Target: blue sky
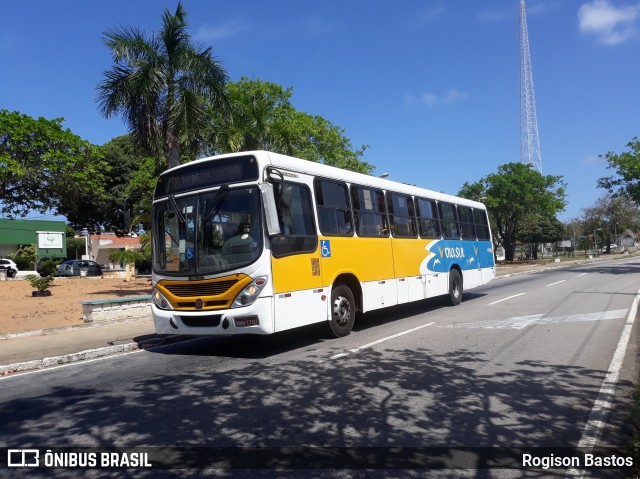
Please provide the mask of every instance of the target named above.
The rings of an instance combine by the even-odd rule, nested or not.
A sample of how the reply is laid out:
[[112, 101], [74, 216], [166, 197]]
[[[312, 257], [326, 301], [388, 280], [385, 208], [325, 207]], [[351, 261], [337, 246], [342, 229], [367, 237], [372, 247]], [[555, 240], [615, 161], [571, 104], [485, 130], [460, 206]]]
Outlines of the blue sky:
[[[243, 76], [275, 82], [293, 89], [292, 102], [297, 109], [322, 116], [342, 127], [354, 146], [369, 145], [365, 159], [376, 166], [376, 174], [390, 172], [390, 178], [455, 195], [464, 181], [477, 181], [504, 163], [519, 160], [519, 0], [412, 0], [400, 1], [326, 0], [322, 2], [288, 1], [217, 1], [183, 0], [193, 38], [203, 45], [211, 45], [234, 81]], [[560, 219], [575, 217], [605, 191], [596, 188], [596, 179], [611, 174], [598, 156], [609, 151], [621, 152], [632, 138], [640, 135], [640, 54], [640, 0], [527, 0], [528, 27], [542, 157], [543, 174], [562, 175], [568, 184], [569, 204]], [[108, 2], [23, 0], [3, 3], [3, 26], [0, 32], [0, 108], [49, 119], [63, 117], [66, 128], [97, 145], [127, 132], [120, 119], [103, 119], [96, 108], [95, 88], [112, 59], [102, 40], [102, 32], [116, 26], [136, 26], [149, 32], [159, 29], [162, 9], [176, 10], [177, 1], [113, 0]]]

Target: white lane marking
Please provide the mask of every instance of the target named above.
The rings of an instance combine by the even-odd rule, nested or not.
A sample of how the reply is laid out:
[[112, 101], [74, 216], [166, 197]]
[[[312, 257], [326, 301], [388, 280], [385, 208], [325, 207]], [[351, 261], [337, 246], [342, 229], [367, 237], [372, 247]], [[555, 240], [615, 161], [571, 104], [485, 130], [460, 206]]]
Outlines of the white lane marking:
[[501, 299], [488, 304], [488, 305], [492, 305], [518, 297], [523, 295], [527, 293], [521, 293]]
[[544, 324], [550, 324], [574, 322], [581, 322], [611, 320], [624, 318], [628, 310], [617, 310], [601, 312], [577, 314], [557, 317], [544, 317], [544, 314], [537, 314], [506, 318], [505, 319], [481, 321], [441, 326], [445, 328], [493, 329], [522, 329], [529, 326]]
[[550, 286], [556, 285], [566, 281], [567, 280], [559, 280], [561, 281], [557, 281], [557, 282], [546, 285], [547, 287]]
[[580, 277], [589, 274], [587, 273], [583, 273], [581, 274], [580, 274], [576, 277]]
[[[598, 395], [586, 424], [581, 438], [577, 448], [592, 448], [596, 446], [600, 438], [606, 417], [611, 404], [619, 374], [624, 358], [637, 312], [640, 299], [640, 289], [636, 294], [630, 309], [607, 373], [604, 379]], [[585, 472], [572, 469], [566, 472], [568, 476], [576, 476], [583, 477]]]
[[408, 330], [386, 337], [380, 339], [353, 349], [351, 349], [346, 352], [337, 354], [330, 357], [329, 359], [337, 359], [373, 346], [379, 344], [388, 340], [396, 338], [416, 331], [436, 324], [435, 322], [431, 322], [409, 330]]

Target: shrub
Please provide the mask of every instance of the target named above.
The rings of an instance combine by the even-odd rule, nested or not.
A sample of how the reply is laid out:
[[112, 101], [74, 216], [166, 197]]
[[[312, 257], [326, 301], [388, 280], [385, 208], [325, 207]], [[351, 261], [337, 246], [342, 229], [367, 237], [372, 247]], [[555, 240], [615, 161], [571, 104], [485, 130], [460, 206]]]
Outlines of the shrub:
[[44, 276], [53, 276], [57, 271], [57, 266], [63, 262], [63, 259], [56, 260], [50, 259], [41, 262], [40, 266], [41, 266], [43, 270]]
[[19, 270], [32, 270], [37, 259], [36, 254], [36, 249], [35, 245], [21, 245], [15, 255], [14, 254], [11, 258], [16, 264]]
[[48, 291], [51, 285], [54, 280], [54, 276], [48, 276], [42, 277], [35, 275], [28, 275], [24, 278], [31, 284], [31, 286], [35, 289], [40, 292]]

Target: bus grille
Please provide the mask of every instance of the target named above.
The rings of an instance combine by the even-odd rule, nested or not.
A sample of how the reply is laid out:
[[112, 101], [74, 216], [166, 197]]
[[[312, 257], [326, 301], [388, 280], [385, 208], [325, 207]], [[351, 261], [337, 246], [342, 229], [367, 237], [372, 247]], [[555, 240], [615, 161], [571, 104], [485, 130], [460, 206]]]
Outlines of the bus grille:
[[163, 286], [171, 293], [177, 297], [191, 297], [212, 296], [221, 295], [225, 293], [239, 281], [235, 279], [233, 280], [207, 282], [200, 282], [176, 284], [169, 282], [163, 283]]
[[215, 327], [219, 326], [221, 319], [221, 315], [203, 315], [201, 316], [180, 316], [180, 318], [185, 325], [189, 327]]

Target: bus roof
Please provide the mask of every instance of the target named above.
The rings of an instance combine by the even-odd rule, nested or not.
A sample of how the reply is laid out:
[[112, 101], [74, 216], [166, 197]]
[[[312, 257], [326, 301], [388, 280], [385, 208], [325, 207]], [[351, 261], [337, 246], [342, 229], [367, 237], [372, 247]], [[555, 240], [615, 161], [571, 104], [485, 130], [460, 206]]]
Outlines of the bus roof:
[[411, 185], [351, 171], [311, 161], [262, 150], [224, 154], [200, 159], [193, 162], [183, 164], [168, 171], [174, 172], [182, 167], [196, 163], [206, 163], [217, 159], [251, 155], [255, 156], [260, 164], [271, 166], [293, 172], [361, 185], [410, 195], [454, 203], [481, 209], [487, 209], [483, 203]]

